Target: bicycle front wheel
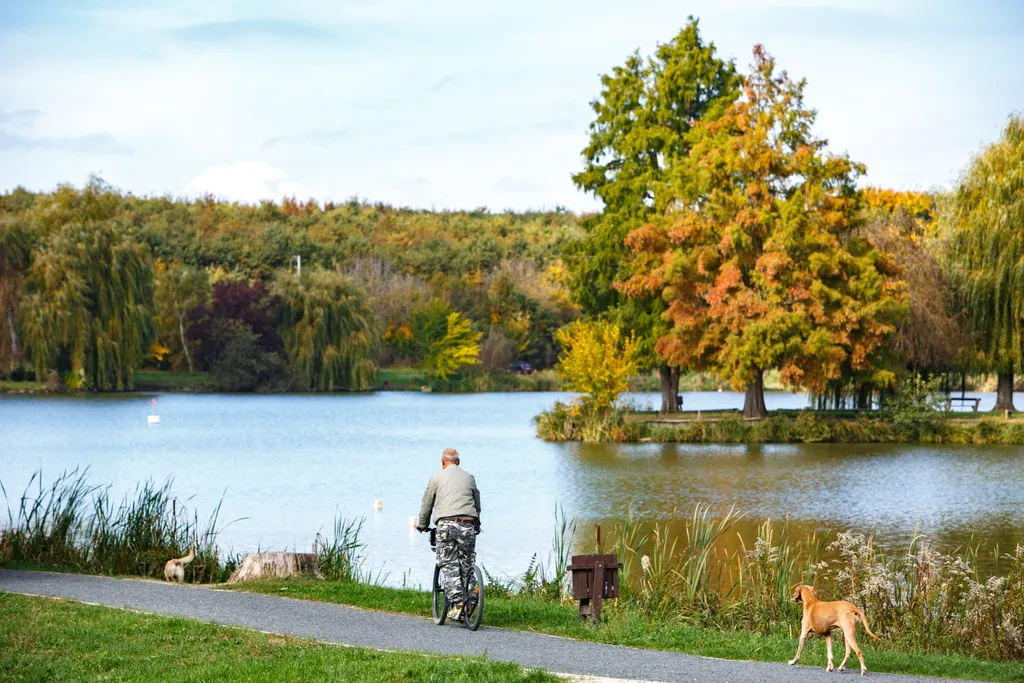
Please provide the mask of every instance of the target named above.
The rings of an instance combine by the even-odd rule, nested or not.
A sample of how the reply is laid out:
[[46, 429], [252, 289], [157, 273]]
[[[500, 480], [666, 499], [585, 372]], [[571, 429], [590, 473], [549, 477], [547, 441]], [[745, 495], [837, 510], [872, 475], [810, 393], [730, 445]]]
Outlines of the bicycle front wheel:
[[443, 625], [446, 619], [449, 607], [441, 577], [441, 569], [439, 565], [435, 565], [432, 584], [432, 602], [433, 618], [436, 625]]
[[470, 595], [467, 607], [463, 612], [466, 627], [473, 631], [477, 630], [482, 622], [482, 618], [484, 610], [484, 587], [482, 573], [479, 567], [474, 567], [475, 582], [474, 595]]

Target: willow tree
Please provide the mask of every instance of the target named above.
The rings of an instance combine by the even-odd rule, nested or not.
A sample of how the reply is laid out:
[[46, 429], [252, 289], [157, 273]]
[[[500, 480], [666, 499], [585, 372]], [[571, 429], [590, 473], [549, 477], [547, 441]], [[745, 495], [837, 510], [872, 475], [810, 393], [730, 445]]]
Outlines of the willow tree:
[[190, 311], [208, 300], [211, 290], [209, 276], [206, 271], [179, 263], [166, 264], [161, 261], [157, 268], [154, 302], [158, 332], [162, 340], [171, 343], [176, 340], [187, 362], [189, 374], [194, 374], [194, 364], [186, 333], [186, 318]]
[[826, 141], [812, 136], [815, 113], [803, 105], [804, 84], [776, 72], [774, 60], [757, 45], [752, 73], [746, 80], [743, 94], [722, 117], [695, 124], [689, 154], [675, 165], [670, 176], [674, 199], [663, 217], [631, 233], [628, 242], [635, 254], [636, 275], [620, 285], [629, 296], [661, 295], [669, 303], [665, 315], [672, 329], [658, 341], [657, 349], [666, 361], [684, 368], [711, 370], [738, 388], [746, 387], [744, 416], [764, 417], [763, 372], [779, 368], [783, 382], [821, 393], [827, 381], [839, 377], [845, 368], [870, 374], [876, 387], [892, 383], [892, 371], [877, 361], [906, 305], [893, 268], [864, 240], [855, 235], [860, 198], [854, 183], [865, 168], [846, 157], [830, 154]]
[[982, 366], [998, 375], [996, 411], [1013, 410], [1013, 374], [1024, 370], [1024, 230], [1024, 115], [1010, 119], [1000, 139], [982, 150], [964, 172], [950, 202], [949, 218], [952, 230], [950, 264], [972, 331], [979, 346]]
[[21, 361], [23, 354], [19, 337], [18, 320], [18, 309], [24, 282], [30, 265], [34, 240], [32, 232], [26, 222], [12, 217], [0, 217], [0, 368], [11, 370]]
[[719, 115], [737, 95], [739, 81], [734, 64], [718, 58], [714, 44], [703, 42], [697, 20], [691, 17], [686, 26], [668, 43], [658, 45], [653, 56], [645, 60], [636, 52], [602, 79], [601, 95], [591, 103], [596, 117], [590, 126], [590, 140], [583, 152], [585, 168], [572, 177], [577, 187], [594, 195], [604, 205], [601, 212], [585, 222], [586, 236], [566, 249], [572, 296], [586, 314], [608, 319], [639, 339], [649, 366], [658, 367], [661, 379], [662, 412], [675, 412], [679, 375], [677, 367], [654, 354], [654, 342], [667, 331], [661, 315], [666, 307], [659, 295], [625, 297], [613, 284], [632, 276], [625, 237], [663, 211], [669, 196], [662, 193], [671, 159], [686, 155], [690, 146], [687, 135], [696, 121]]
[[153, 287], [153, 274], [147, 249], [123, 236], [120, 226], [112, 221], [67, 224], [57, 229], [48, 236], [34, 258], [22, 303], [25, 337], [37, 377], [44, 377], [48, 368], [63, 367], [69, 368], [68, 384], [73, 388], [106, 391], [132, 389], [136, 369], [146, 356], [152, 329], [150, 305]]
[[298, 381], [308, 389], [325, 391], [338, 390], [366, 390], [372, 388], [376, 375], [375, 355], [379, 342], [374, 316], [368, 305], [366, 295], [346, 277], [336, 272], [319, 269], [307, 269], [301, 276], [291, 273], [278, 275], [273, 292], [280, 297], [281, 313], [280, 331], [292, 369]]

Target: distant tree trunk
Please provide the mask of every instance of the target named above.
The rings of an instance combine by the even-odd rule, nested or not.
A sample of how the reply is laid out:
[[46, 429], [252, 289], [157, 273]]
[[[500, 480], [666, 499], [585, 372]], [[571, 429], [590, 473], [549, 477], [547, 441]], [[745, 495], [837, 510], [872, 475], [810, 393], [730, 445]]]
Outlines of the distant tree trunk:
[[11, 342], [12, 358], [15, 363], [18, 359], [19, 350], [17, 332], [14, 324], [13, 313], [9, 308], [7, 314], [7, 321]]
[[189, 373], [190, 375], [194, 374], [193, 362], [188, 348], [183, 321], [184, 319], [184, 312], [178, 314], [179, 322], [179, 331], [183, 350], [185, 354], [189, 369]]
[[859, 388], [856, 408], [859, 410], [870, 410], [872, 402], [872, 388], [868, 385], [863, 385]]
[[311, 575], [317, 578], [323, 578], [319, 571], [317, 554], [311, 553], [268, 552], [256, 553], [245, 553], [242, 563], [226, 582], [230, 584], [248, 580], [282, 578], [299, 575]]
[[1014, 376], [1012, 372], [998, 373], [997, 398], [996, 404], [993, 410], [1000, 412], [1007, 410], [1014, 412], [1015, 408], [1013, 402], [1013, 392]]
[[764, 398], [763, 370], [758, 369], [755, 376], [755, 380], [749, 384], [746, 389], [744, 406], [743, 411], [743, 417], [748, 418], [763, 418], [767, 416], [767, 411]]
[[679, 381], [679, 371], [678, 367], [670, 367], [666, 365], [662, 365], [659, 369], [661, 392], [661, 407], [660, 411], [662, 414], [679, 412], [677, 411], [676, 397], [678, 393]]

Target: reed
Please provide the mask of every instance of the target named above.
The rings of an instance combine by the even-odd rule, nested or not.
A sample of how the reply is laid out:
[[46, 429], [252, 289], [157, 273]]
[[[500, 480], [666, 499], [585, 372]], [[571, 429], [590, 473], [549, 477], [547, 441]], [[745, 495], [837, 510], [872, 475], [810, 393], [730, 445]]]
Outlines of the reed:
[[556, 598], [561, 598], [566, 593], [565, 589], [572, 544], [576, 530], [576, 518], [566, 518], [564, 509], [561, 505], [557, 505], [555, 511], [555, 534], [552, 544], [552, 554], [551, 561], [553, 569], [553, 579], [550, 583], [549, 593], [553, 591]]
[[[318, 555], [319, 570], [326, 580], [349, 582], [373, 582], [375, 576], [364, 571], [363, 567], [365, 559], [363, 552], [365, 545], [359, 537], [365, 522], [365, 517], [353, 519], [340, 516], [335, 518], [332, 539], [327, 539], [318, 532], [313, 544], [313, 552]], [[381, 574], [377, 574], [377, 582], [382, 582]]]
[[184, 556], [190, 547], [195, 549], [196, 558], [186, 569], [186, 580], [194, 582], [223, 581], [225, 569], [218, 560], [216, 538], [219, 531], [220, 503], [215, 507], [204, 526], [200, 525], [198, 514], [172, 496], [170, 479], [160, 488], [148, 480], [116, 505], [111, 498], [109, 489], [88, 485], [87, 470], [76, 469], [58, 475], [48, 487], [43, 485], [41, 470], [32, 476], [19, 500], [16, 515], [12, 510], [8, 499], [8, 524], [0, 533], [0, 559], [100, 574], [130, 574], [159, 577], [168, 558]]
[[733, 509], [716, 518], [707, 505], [697, 504], [682, 533], [674, 534], [666, 522], [645, 522], [632, 505], [613, 527], [617, 539], [613, 546], [621, 561], [621, 598], [608, 608], [612, 619], [637, 617], [657, 623], [680, 621], [723, 630], [739, 629], [770, 634], [788, 633], [799, 620], [799, 611], [792, 601], [792, 590], [800, 583], [814, 585], [824, 600], [848, 599], [867, 611], [873, 630], [884, 639], [877, 648], [960, 653], [995, 659], [1024, 659], [1024, 545], [1017, 545], [1013, 554], [990, 550], [998, 561], [996, 576], [983, 576], [978, 569], [980, 546], [974, 542], [945, 554], [936, 551], [917, 529], [907, 551], [887, 554], [876, 547], [871, 538], [848, 530], [826, 537], [813, 534], [801, 539], [792, 538], [788, 522], [764, 521], [753, 539], [739, 538], [739, 549], [727, 552], [725, 540], [742, 516]]
[[537, 435], [544, 440], [556, 442], [574, 441], [593, 442], [619, 442], [638, 441], [644, 434], [644, 425], [624, 423], [622, 410], [618, 408], [600, 409], [578, 403], [567, 404], [557, 401], [551, 411], [546, 411], [535, 417]]

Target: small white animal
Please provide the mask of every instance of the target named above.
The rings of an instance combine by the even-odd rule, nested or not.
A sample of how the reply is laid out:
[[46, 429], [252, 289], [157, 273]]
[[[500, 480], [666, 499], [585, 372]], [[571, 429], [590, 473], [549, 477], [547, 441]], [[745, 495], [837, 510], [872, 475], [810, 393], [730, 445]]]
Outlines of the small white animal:
[[166, 563], [164, 571], [164, 577], [166, 581], [176, 582], [182, 582], [184, 579], [184, 566], [193, 561], [195, 555], [193, 549], [189, 548], [188, 554], [184, 557], [170, 560]]

